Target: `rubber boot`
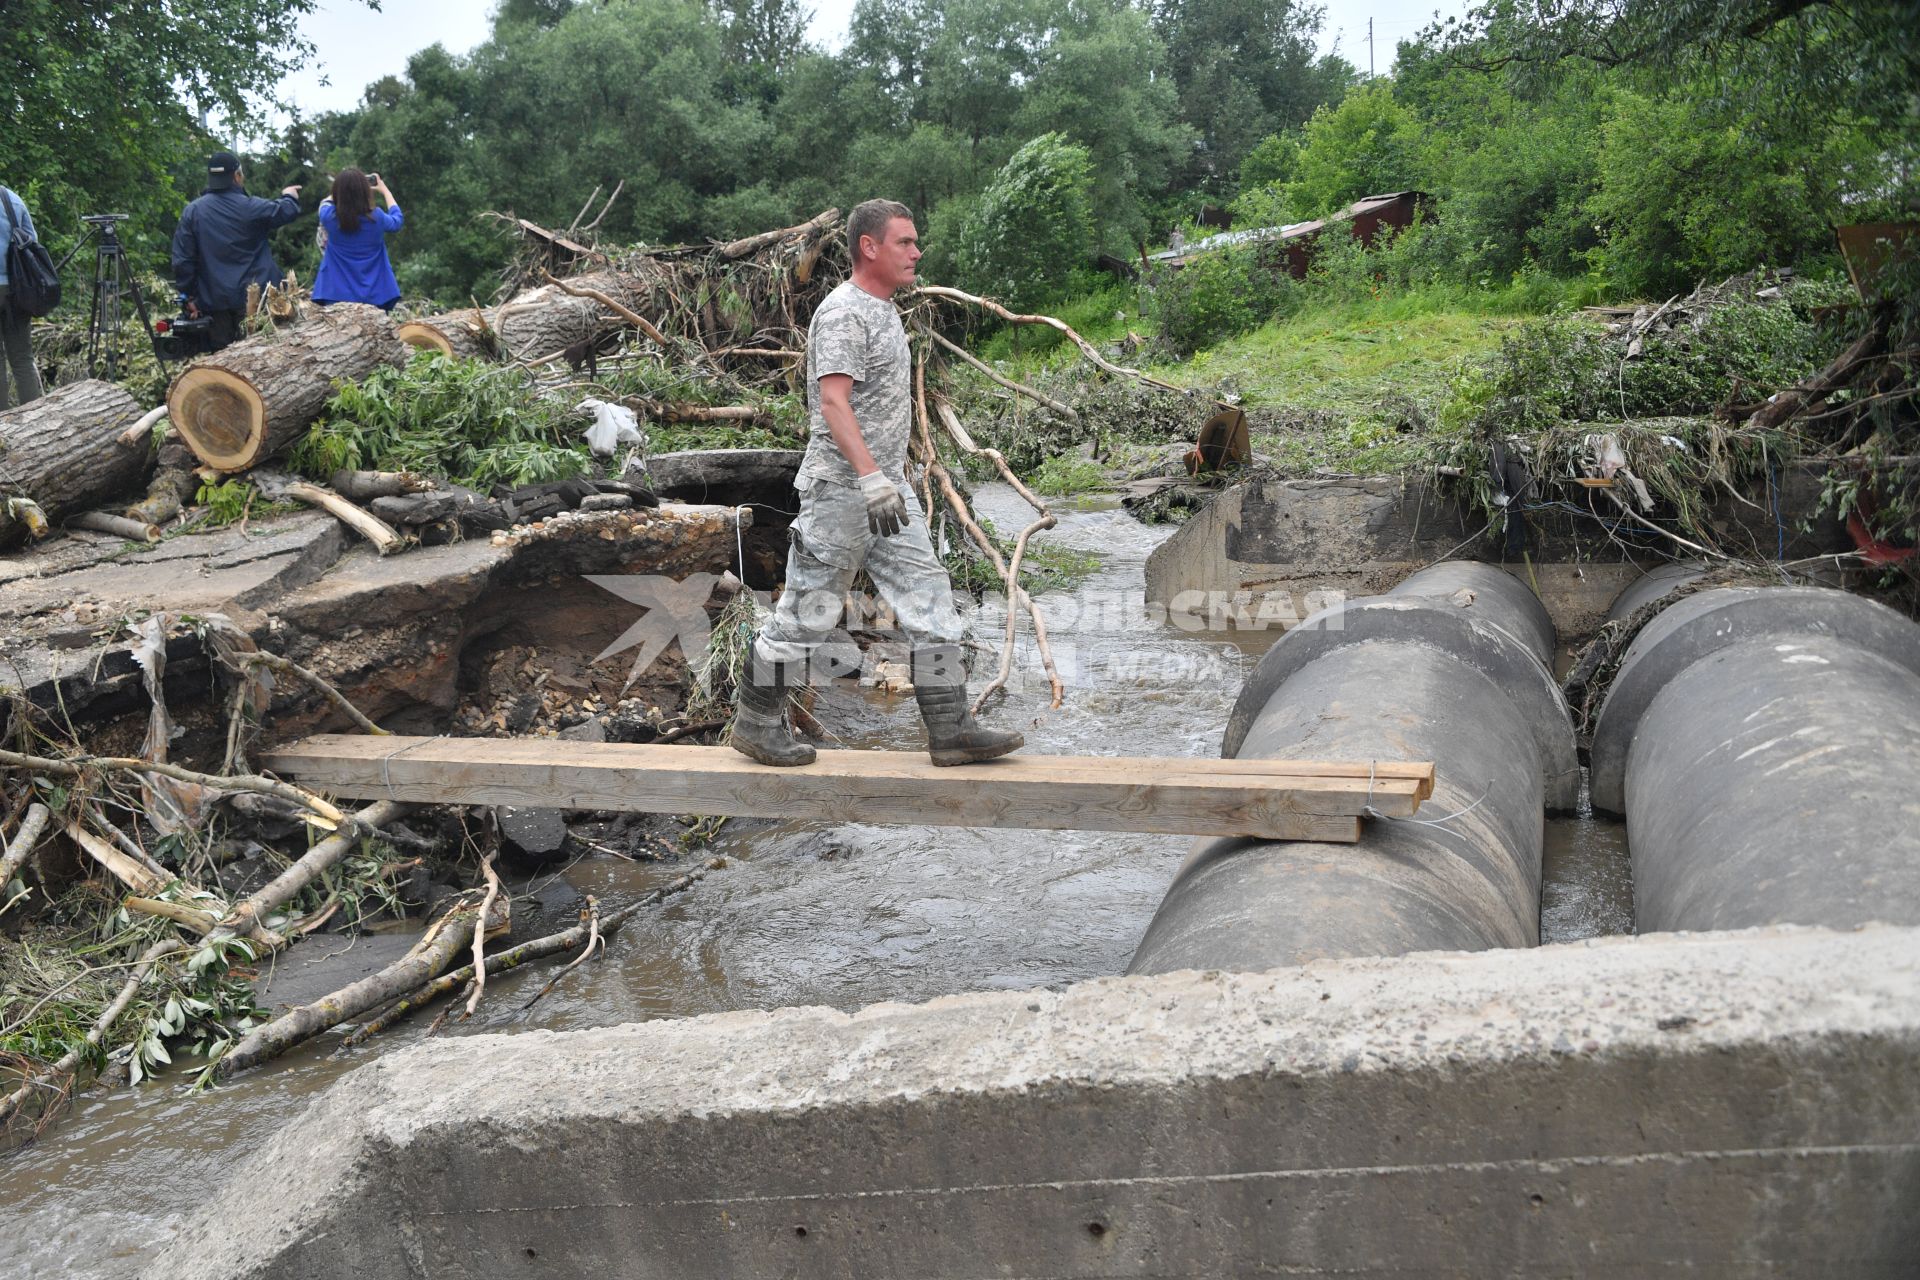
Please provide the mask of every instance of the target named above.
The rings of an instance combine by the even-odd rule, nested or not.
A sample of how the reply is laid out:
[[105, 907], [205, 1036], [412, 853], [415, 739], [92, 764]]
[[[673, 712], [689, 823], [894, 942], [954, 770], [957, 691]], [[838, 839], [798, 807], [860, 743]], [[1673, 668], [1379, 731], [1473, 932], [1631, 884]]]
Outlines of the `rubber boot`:
[[934, 766], [949, 766], [989, 760], [1023, 747], [1025, 738], [1018, 732], [989, 729], [979, 724], [970, 713], [960, 646], [944, 645], [914, 650], [912, 676], [916, 700], [927, 731], [929, 753]]
[[788, 683], [786, 664], [763, 662], [750, 652], [742, 670], [730, 743], [736, 750], [765, 765], [783, 767], [807, 765], [815, 762], [816, 752], [813, 746], [795, 738], [785, 719]]

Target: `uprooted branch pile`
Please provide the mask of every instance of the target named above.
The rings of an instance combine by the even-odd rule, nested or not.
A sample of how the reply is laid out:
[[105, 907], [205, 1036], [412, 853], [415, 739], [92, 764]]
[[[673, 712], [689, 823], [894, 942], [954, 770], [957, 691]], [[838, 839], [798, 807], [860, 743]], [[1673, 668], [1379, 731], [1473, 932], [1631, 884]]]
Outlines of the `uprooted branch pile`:
[[[1825, 502], [1851, 521], [1891, 510], [1899, 519], [1882, 523], [1911, 545], [1914, 519], [1912, 455], [1916, 453], [1915, 327], [1896, 302], [1876, 293], [1860, 304], [1831, 288], [1756, 272], [1638, 308], [1594, 308], [1604, 327], [1584, 317], [1553, 317], [1518, 327], [1486, 373], [1469, 385], [1461, 401], [1470, 415], [1465, 431], [1443, 441], [1440, 461], [1516, 548], [1525, 522], [1537, 518], [1597, 519], [1612, 539], [1668, 553], [1721, 559], [1774, 560], [1791, 536], [1779, 491], [1790, 465], [1825, 479]], [[1715, 527], [1712, 512], [1728, 503], [1749, 508], [1767, 530], [1763, 545]]]

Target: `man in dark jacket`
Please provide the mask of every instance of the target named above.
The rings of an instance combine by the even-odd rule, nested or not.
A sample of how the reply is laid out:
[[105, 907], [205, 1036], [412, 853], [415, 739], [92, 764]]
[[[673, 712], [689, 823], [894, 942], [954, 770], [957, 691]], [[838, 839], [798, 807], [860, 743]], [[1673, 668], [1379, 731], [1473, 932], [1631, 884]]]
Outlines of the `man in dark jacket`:
[[214, 351], [233, 342], [245, 317], [248, 284], [280, 284], [283, 275], [273, 261], [267, 241], [271, 231], [300, 217], [299, 185], [288, 186], [275, 201], [246, 195], [238, 159], [225, 150], [209, 157], [206, 190], [185, 208], [172, 242], [172, 263], [176, 286], [189, 315], [212, 317], [209, 339]]

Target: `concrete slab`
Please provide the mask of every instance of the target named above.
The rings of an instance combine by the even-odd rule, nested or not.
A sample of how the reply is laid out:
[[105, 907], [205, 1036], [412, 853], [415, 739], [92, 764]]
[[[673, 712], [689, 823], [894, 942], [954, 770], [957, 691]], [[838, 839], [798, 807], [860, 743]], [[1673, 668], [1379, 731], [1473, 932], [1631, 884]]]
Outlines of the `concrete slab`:
[[313, 935], [275, 958], [255, 986], [256, 999], [260, 1006], [277, 1014], [288, 1008], [316, 1001], [401, 959], [422, 939], [418, 928], [403, 931]]
[[59, 645], [62, 639], [140, 612], [215, 612], [246, 605], [315, 580], [340, 556], [346, 541], [338, 521], [322, 512], [298, 512], [197, 534], [186, 534], [146, 547], [103, 535], [76, 531], [45, 546], [20, 550], [0, 558], [0, 614], [9, 620], [8, 645], [32, 639]]
[[[454, 703], [460, 653], [470, 640], [515, 624], [545, 647], [594, 654], [639, 612], [586, 581], [588, 574], [656, 573], [678, 578], [735, 567], [739, 544], [731, 508], [669, 504], [656, 509], [565, 514], [483, 539], [381, 557], [363, 544], [352, 545], [332, 515], [304, 512], [137, 549], [122, 541], [81, 533], [0, 561], [0, 683], [82, 724], [145, 712], [147, 699], [121, 630], [122, 620], [144, 613], [225, 614], [264, 646], [317, 670], [376, 720], [400, 713], [436, 730]], [[167, 694], [187, 705], [206, 698], [208, 659], [195, 635], [179, 633], [168, 644]], [[275, 706], [275, 731], [296, 737], [337, 721], [335, 712], [294, 682], [284, 682]]]
[[347, 1077], [252, 1156], [147, 1269], [152, 1276], [348, 1278], [866, 1276], [948, 1277], [1669, 1275], [1914, 1275], [1920, 1254], [1920, 930], [1879, 928], [1843, 934], [1812, 930], [1613, 939], [1533, 950], [1333, 962], [1255, 976], [1190, 973], [1085, 982], [1058, 993], [992, 993], [840, 1013], [816, 1008], [727, 1014], [582, 1032], [467, 1037], [403, 1049]]

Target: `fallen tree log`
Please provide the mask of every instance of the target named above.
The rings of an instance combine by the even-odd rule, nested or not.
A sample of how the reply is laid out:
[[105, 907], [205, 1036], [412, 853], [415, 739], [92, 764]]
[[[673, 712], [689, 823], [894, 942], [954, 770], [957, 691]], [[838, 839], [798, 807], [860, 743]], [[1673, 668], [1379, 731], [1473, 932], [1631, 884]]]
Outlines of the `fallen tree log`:
[[636, 313], [646, 303], [642, 283], [618, 271], [602, 271], [567, 279], [564, 289], [558, 282], [535, 288], [501, 306], [494, 315], [499, 354], [506, 359], [536, 360], [550, 357], [584, 342], [589, 344], [607, 330], [625, 327], [625, 318], [608, 314], [609, 304]]
[[412, 992], [445, 969], [457, 954], [470, 945], [481, 917], [476, 905], [459, 906], [436, 922], [419, 944], [401, 960], [312, 1004], [300, 1006], [254, 1030], [233, 1045], [215, 1064], [216, 1074], [223, 1079], [274, 1057], [282, 1052], [364, 1012]]
[[1874, 355], [1884, 336], [1877, 323], [1812, 378], [1784, 389], [1757, 409], [1750, 421], [1753, 428], [1765, 430], [1779, 427], [1815, 403], [1820, 402], [1840, 388], [1863, 361]]
[[380, 367], [403, 365], [409, 349], [397, 339], [391, 319], [376, 307], [343, 302], [326, 308], [295, 328], [250, 339], [195, 361], [174, 382], [168, 393], [169, 416], [174, 428], [204, 465], [220, 472], [243, 471], [265, 462], [290, 444], [317, 418], [339, 381], [360, 381]]
[[163, 452], [159, 465], [150, 480], [145, 498], [125, 508], [124, 514], [127, 518], [151, 525], [164, 525], [177, 517], [198, 491], [199, 480], [189, 469], [169, 465], [167, 455]]
[[398, 326], [397, 335], [401, 341], [417, 349], [432, 350], [457, 359], [491, 359], [496, 353], [496, 336], [493, 323], [493, 313], [486, 309], [469, 308], [408, 321]]
[[[0, 413], [0, 497], [31, 498], [52, 521], [99, 504], [138, 485], [151, 462], [152, 450], [144, 445], [129, 448], [120, 444], [121, 435], [142, 416], [140, 406], [123, 388], [106, 381], [88, 380], [57, 388], [41, 398]], [[0, 543], [28, 532], [24, 521], [9, 518], [0, 502]]]

